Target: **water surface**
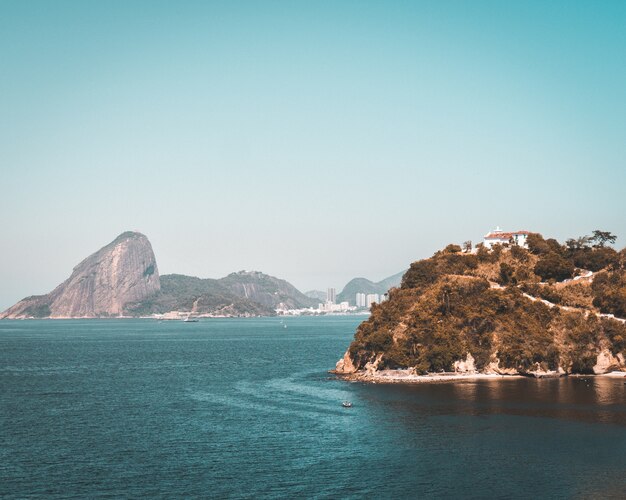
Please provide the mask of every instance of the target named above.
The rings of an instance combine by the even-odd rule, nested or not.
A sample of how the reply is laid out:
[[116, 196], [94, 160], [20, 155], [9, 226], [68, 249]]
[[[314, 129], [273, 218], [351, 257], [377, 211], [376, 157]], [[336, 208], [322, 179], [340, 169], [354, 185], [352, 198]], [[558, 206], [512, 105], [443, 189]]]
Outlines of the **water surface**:
[[[620, 498], [626, 494], [626, 386], [622, 380], [599, 378], [548, 380], [514, 379], [414, 385], [368, 385], [338, 381], [326, 372], [344, 352], [361, 318], [355, 317], [285, 318], [286, 329], [278, 318], [209, 320], [191, 323], [138, 320], [0, 321], [0, 497], [17, 498], [41, 496], [76, 497], [144, 496], [376, 498], [455, 497], [525, 498], [538, 497]], [[354, 402], [351, 410], [340, 407], [343, 399]]]

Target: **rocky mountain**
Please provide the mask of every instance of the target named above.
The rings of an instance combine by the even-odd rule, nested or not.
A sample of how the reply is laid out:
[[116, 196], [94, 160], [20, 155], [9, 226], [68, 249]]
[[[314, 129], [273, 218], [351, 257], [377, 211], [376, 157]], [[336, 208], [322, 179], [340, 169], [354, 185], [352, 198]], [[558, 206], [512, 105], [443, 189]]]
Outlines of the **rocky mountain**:
[[175, 274], [161, 276], [161, 290], [153, 296], [137, 303], [128, 305], [127, 313], [131, 315], [140, 315], [161, 314], [173, 311], [187, 312], [196, 315], [208, 314], [233, 316], [248, 315], [259, 315], [263, 316], [274, 315], [277, 308], [292, 308], [309, 307], [317, 302], [305, 296], [286, 281], [258, 272], [241, 271], [219, 279], [207, 279]]
[[258, 303], [266, 307], [292, 309], [316, 306], [318, 301], [310, 298], [299, 291], [292, 285], [284, 280], [273, 277], [257, 271], [242, 271], [233, 273], [217, 281], [236, 295]]
[[266, 316], [275, 314], [275, 308], [238, 295], [216, 279], [207, 279], [175, 274], [161, 276], [161, 288], [159, 292], [141, 301], [127, 305], [126, 314], [133, 316], [146, 316], [156, 314], [164, 314], [174, 311], [196, 315], [207, 314], [229, 316]]
[[354, 340], [336, 368], [337, 372], [366, 380], [379, 378], [397, 370], [418, 374], [445, 372], [468, 372], [541, 376], [583, 373], [604, 373], [615, 370], [626, 371], [626, 249], [619, 252], [601, 245], [564, 245], [536, 234], [528, 237], [528, 249], [517, 246], [496, 246], [491, 250], [483, 247], [472, 253], [465, 253], [456, 245], [450, 245], [430, 258], [413, 263], [403, 277], [401, 287], [391, 291], [388, 301], [373, 306], [371, 316], [358, 327]]
[[204, 279], [176, 274], [159, 276], [157, 265], [150, 243], [142, 233], [126, 232], [76, 266], [70, 278], [46, 295], [28, 297], [1, 314], [0, 318], [56, 318], [132, 316], [141, 316], [174, 312], [202, 315], [247, 316], [274, 315], [277, 308], [298, 308], [318, 305], [318, 301], [307, 297], [286, 281], [258, 272], [240, 272], [231, 274], [221, 279]]
[[160, 291], [160, 280], [155, 257], [150, 243], [145, 235], [134, 232], [125, 232], [110, 243], [85, 259], [74, 268], [70, 277], [47, 295], [27, 297], [0, 315], [0, 318], [45, 317], [59, 318], [68, 317], [89, 317], [118, 316], [124, 313], [127, 303], [138, 302]]
[[390, 288], [400, 286], [401, 281], [404, 271], [384, 279], [378, 282], [373, 282], [365, 278], [355, 278], [346, 284], [341, 292], [337, 295], [337, 302], [347, 301], [351, 305], [356, 305], [356, 293], [375, 294], [379, 294], [379, 295], [387, 293]]

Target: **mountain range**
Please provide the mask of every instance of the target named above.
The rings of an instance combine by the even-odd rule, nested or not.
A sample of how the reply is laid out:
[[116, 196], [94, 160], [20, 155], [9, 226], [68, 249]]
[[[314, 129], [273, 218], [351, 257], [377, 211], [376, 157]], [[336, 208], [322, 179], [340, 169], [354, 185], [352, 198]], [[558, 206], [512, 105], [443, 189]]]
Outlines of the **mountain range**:
[[399, 287], [405, 271], [403, 271], [392, 276], [386, 278], [378, 282], [374, 282], [365, 278], [355, 278], [347, 283], [337, 297], [337, 301], [340, 302], [347, 301], [351, 305], [356, 305], [356, 293], [375, 294], [381, 295], [387, 293], [391, 287]]
[[78, 318], [140, 316], [178, 312], [197, 315], [247, 316], [254, 315], [274, 315], [277, 308], [299, 308], [316, 306], [318, 301], [307, 297], [286, 281], [258, 272], [237, 272], [220, 279], [204, 279], [176, 274], [160, 276], [151, 244], [146, 236], [137, 232], [124, 232], [107, 245], [85, 259], [74, 268], [69, 278], [45, 295], [27, 297], [0, 314], [0, 318]]

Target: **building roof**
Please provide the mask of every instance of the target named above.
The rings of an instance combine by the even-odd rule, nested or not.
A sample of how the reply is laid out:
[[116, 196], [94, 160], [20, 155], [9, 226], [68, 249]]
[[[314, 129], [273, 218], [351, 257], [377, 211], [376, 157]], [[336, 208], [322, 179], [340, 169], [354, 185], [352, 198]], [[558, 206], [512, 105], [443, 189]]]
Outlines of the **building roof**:
[[515, 237], [517, 235], [528, 235], [532, 233], [529, 231], [523, 230], [511, 232], [505, 232], [497, 230], [491, 232], [484, 236], [484, 239], [501, 239], [508, 240]]

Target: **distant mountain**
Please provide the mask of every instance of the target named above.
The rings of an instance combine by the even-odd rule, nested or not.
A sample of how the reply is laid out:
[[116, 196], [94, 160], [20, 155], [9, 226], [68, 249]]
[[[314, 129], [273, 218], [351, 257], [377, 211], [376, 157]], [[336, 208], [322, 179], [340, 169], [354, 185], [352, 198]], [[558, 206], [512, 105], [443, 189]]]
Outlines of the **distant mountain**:
[[237, 295], [274, 309], [279, 307], [289, 309], [309, 307], [318, 305], [318, 301], [310, 298], [299, 291], [292, 285], [286, 281], [255, 271], [241, 271], [236, 273], [232, 273], [217, 281]]
[[407, 271], [403, 271], [392, 276], [386, 278], [378, 282], [373, 282], [365, 278], [355, 278], [346, 284], [341, 292], [337, 295], [337, 302], [347, 301], [352, 305], [356, 305], [356, 293], [375, 294], [385, 294], [390, 288], [400, 286], [403, 274]]
[[327, 293], [322, 291], [316, 290], [312, 290], [304, 293], [306, 296], [315, 300], [319, 303], [320, 302], [325, 302], [327, 297]]
[[39, 317], [61, 318], [66, 317], [95, 317], [118, 316], [123, 314], [126, 304], [143, 300], [160, 291], [160, 281], [156, 261], [150, 242], [143, 234], [135, 232], [125, 232], [110, 243], [85, 259], [74, 268], [70, 277], [47, 295], [28, 297], [19, 302], [0, 315], [0, 318]]
[[275, 314], [274, 308], [259, 303], [236, 294], [218, 280], [214, 279], [206, 279], [176, 274], [161, 276], [161, 288], [159, 292], [148, 298], [138, 302], [127, 305], [126, 314], [133, 316], [145, 316], [153, 314], [162, 314], [174, 311], [178, 311], [193, 314], [211, 314], [228, 316], [257, 315], [265, 316]]
[[137, 316], [166, 313], [175, 311], [192, 314], [206, 314], [230, 316], [275, 315], [275, 308], [300, 308], [318, 305], [318, 300], [307, 297], [286, 281], [255, 271], [233, 273], [221, 279], [205, 279], [175, 274], [159, 276], [155, 257], [148, 239], [142, 233], [126, 232], [76, 266], [70, 278], [46, 295], [25, 298], [1, 314], [0, 318], [59, 318]]

